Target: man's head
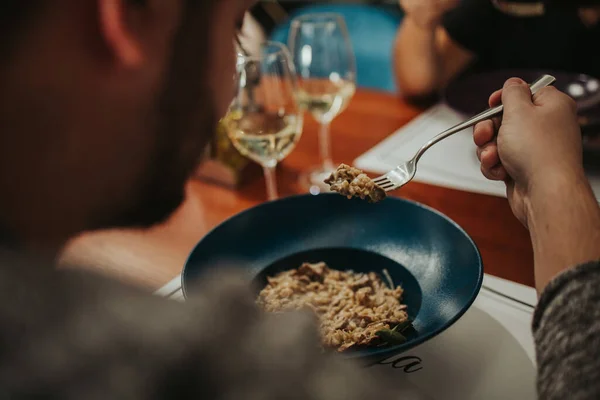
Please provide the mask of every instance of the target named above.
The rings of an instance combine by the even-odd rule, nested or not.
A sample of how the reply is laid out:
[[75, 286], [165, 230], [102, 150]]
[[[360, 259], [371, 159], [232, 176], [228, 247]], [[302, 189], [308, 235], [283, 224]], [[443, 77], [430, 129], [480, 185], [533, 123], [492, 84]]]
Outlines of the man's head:
[[162, 221], [181, 203], [186, 179], [194, 168], [211, 133], [230, 100], [233, 71], [233, 34], [253, 0], [5, 0], [0, 8], [0, 172], [0, 226], [25, 243], [53, 242], [53, 246], [78, 231], [117, 226], [146, 226]]

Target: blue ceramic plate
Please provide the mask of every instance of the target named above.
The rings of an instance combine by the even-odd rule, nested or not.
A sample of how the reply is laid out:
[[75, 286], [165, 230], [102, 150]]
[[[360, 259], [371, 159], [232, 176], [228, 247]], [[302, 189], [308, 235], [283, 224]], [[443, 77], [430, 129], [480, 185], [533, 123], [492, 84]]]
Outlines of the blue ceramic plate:
[[264, 285], [266, 276], [297, 267], [303, 262], [325, 261], [331, 268], [363, 272], [388, 270], [395, 284], [403, 287], [405, 291], [404, 302], [408, 307], [409, 316], [414, 320], [414, 330], [403, 345], [347, 353], [349, 357], [366, 357], [371, 361], [380, 361], [432, 338], [450, 326], [462, 316], [477, 296], [483, 279], [483, 268], [480, 255], [474, 242], [457, 224], [438, 212], [416, 203], [391, 197], [376, 205], [359, 200], [349, 200], [337, 194], [323, 194], [318, 196], [304, 195], [263, 204], [236, 215], [216, 228], [200, 241], [190, 255], [183, 272], [183, 288], [185, 293], [191, 281], [202, 272], [217, 265], [232, 265], [247, 269], [259, 289]]

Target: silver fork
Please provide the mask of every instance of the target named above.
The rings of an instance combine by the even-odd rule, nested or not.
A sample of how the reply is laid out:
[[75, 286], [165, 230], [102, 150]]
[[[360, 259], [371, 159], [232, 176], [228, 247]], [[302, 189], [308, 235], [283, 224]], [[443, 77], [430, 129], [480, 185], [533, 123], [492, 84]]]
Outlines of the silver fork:
[[[416, 174], [418, 161], [427, 150], [439, 142], [465, 129], [473, 126], [480, 122], [493, 118], [503, 112], [503, 106], [499, 105], [482, 112], [451, 128], [435, 136], [420, 148], [412, 159], [398, 166], [387, 173], [373, 180], [377, 185], [387, 192], [398, 189], [412, 180]], [[552, 85], [557, 79], [550, 75], [543, 75], [530, 85], [530, 87], [533, 96], [542, 88]]]

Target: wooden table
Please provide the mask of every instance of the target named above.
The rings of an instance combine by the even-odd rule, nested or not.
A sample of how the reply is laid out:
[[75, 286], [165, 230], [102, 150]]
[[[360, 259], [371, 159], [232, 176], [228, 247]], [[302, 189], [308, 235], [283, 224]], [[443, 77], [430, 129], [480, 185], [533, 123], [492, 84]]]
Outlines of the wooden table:
[[[166, 224], [147, 231], [112, 231], [90, 234], [77, 239], [65, 251], [65, 259], [79, 266], [112, 276], [122, 281], [156, 290], [180, 273], [187, 256], [197, 241], [211, 229], [227, 218], [266, 199], [264, 180], [258, 177], [238, 190], [234, 191], [196, 180], [190, 181], [187, 187], [187, 200]], [[531, 246], [527, 232], [513, 216], [506, 199], [454, 190], [413, 182], [395, 194], [423, 203], [441, 211], [462, 226], [472, 237], [481, 251], [486, 273], [528, 285], [533, 286], [533, 259]], [[364, 90], [359, 90], [349, 107], [332, 125], [333, 155], [335, 162], [351, 163], [354, 159], [419, 114], [419, 110], [388, 94]], [[299, 174], [308, 167], [318, 163], [317, 124], [307, 117], [304, 132], [299, 145], [278, 169], [280, 196], [302, 193], [297, 183]]]

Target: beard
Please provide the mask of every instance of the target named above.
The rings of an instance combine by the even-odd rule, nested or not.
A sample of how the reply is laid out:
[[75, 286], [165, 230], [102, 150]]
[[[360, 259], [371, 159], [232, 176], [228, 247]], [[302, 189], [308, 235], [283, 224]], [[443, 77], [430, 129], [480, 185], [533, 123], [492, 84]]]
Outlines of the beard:
[[175, 37], [170, 65], [153, 117], [156, 121], [154, 130], [156, 145], [145, 174], [142, 178], [136, 198], [119, 212], [104, 218], [101, 225], [106, 226], [108, 221], [110, 227], [145, 228], [164, 222], [185, 200], [185, 185], [198, 164], [211, 136], [215, 132], [219, 117], [213, 102], [213, 94], [209, 84], [208, 63], [210, 44], [210, 16], [213, 2], [186, 0], [180, 28]]

